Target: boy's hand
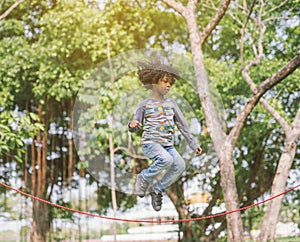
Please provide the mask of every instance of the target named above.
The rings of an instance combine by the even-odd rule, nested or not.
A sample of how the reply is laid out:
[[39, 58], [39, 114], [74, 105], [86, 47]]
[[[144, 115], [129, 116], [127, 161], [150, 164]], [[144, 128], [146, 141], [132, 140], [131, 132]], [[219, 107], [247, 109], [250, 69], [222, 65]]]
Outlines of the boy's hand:
[[196, 150], [197, 155], [198, 154], [201, 154], [202, 152], [202, 148], [199, 146]]
[[142, 125], [139, 121], [135, 120], [134, 120], [130, 122], [129, 125], [130, 128], [135, 128], [139, 126], [143, 126]]

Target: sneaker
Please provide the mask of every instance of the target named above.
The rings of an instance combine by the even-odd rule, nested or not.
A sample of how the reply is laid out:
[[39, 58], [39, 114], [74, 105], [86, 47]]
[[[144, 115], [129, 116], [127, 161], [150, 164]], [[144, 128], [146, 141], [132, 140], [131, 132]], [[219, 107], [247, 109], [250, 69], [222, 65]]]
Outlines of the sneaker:
[[146, 191], [149, 185], [149, 183], [145, 180], [144, 179], [141, 174], [138, 174], [137, 177], [135, 187], [135, 194], [140, 197], [141, 197], [141, 198], [145, 196]]
[[152, 206], [155, 211], [160, 211], [162, 207], [162, 200], [163, 196], [161, 192], [156, 191], [152, 189], [152, 191], [150, 193], [152, 201]]

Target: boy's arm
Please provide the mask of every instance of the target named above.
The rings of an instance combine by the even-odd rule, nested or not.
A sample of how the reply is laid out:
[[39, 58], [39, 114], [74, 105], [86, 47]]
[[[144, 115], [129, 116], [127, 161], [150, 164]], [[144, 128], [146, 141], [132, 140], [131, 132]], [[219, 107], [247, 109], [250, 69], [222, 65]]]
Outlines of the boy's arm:
[[144, 117], [144, 105], [142, 104], [140, 104], [136, 110], [133, 120], [128, 123], [128, 130], [131, 132], [136, 132], [141, 128]]
[[189, 128], [187, 124], [187, 122], [181, 111], [175, 102], [173, 100], [174, 106], [174, 113], [175, 113], [174, 117], [174, 121], [179, 130], [185, 138], [187, 141], [192, 150], [193, 150], [200, 154], [202, 151], [197, 139], [190, 133]]

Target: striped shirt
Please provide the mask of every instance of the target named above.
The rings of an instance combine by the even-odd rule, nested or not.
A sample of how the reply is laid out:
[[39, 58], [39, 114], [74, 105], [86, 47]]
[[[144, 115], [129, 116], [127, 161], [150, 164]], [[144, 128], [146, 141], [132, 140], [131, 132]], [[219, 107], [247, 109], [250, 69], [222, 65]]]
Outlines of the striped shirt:
[[[192, 136], [190, 132], [186, 121], [181, 111], [174, 100], [169, 98], [165, 98], [162, 101], [149, 98], [140, 103], [137, 108], [135, 113], [134, 120], [136, 120], [143, 124], [142, 144], [152, 142], [156, 142], [160, 143], [164, 146], [168, 146], [173, 145], [173, 138], [175, 130], [175, 125], [176, 125], [187, 141], [190, 147], [195, 151], [199, 146], [198, 142], [195, 137]], [[141, 127], [137, 126], [139, 127], [133, 128], [128, 127], [130, 132], [134, 132], [138, 131]]]

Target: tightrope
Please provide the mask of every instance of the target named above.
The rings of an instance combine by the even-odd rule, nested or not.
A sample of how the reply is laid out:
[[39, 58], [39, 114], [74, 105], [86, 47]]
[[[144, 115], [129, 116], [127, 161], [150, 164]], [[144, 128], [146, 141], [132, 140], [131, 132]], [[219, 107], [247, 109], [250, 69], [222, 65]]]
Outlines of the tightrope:
[[112, 217], [96, 214], [74, 209], [53, 203], [47, 200], [45, 200], [22, 191], [12, 187], [4, 183], [0, 182], [0, 186], [1, 185], [6, 188], [16, 192], [24, 196], [31, 198], [35, 200], [49, 205], [54, 207], [73, 212], [74, 213], [80, 214], [103, 219], [115, 221], [128, 222], [151, 223], [181, 223], [195, 221], [199, 221], [214, 218], [228, 215], [236, 212], [243, 211], [270, 201], [300, 187], [300, 184], [281, 193], [260, 202], [231, 211], [225, 212], [220, 213], [203, 217], [192, 218], [186, 219], [181, 219], [177, 220], [173, 219], [163, 220], [142, 220], [126, 219], [114, 217]]

